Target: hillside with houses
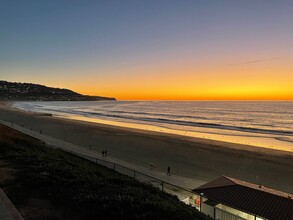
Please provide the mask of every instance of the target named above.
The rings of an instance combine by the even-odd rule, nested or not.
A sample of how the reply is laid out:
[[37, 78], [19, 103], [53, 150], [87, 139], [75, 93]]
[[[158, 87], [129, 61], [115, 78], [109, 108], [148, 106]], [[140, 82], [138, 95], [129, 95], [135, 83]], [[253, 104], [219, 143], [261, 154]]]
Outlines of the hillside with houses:
[[28, 83], [9, 82], [5, 81], [0, 81], [0, 100], [7, 100], [11, 101], [15, 100], [28, 101], [96, 101], [115, 100], [115, 98], [104, 97], [100, 96], [93, 96], [83, 95], [67, 89], [54, 88], [45, 86], [43, 85]]

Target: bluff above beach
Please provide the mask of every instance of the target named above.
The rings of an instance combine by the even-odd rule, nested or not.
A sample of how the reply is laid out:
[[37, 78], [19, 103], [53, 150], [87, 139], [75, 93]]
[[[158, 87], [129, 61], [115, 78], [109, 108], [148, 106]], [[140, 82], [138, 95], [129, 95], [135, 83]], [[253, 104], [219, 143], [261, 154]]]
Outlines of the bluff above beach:
[[83, 95], [75, 92], [68, 89], [64, 89], [48, 87], [43, 85], [28, 83], [20, 83], [14, 82], [0, 81], [0, 100], [7, 100], [11, 101], [16, 100], [26, 101], [24, 100], [33, 101], [96, 101], [117, 100], [114, 98], [105, 97], [99, 96], [93, 96]]

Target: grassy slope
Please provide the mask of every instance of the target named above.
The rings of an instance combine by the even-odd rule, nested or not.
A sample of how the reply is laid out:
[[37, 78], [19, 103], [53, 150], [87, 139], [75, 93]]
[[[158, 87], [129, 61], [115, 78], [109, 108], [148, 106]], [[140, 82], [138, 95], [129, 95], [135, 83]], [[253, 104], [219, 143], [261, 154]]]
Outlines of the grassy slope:
[[9, 163], [15, 169], [14, 178], [1, 184], [11, 200], [19, 210], [29, 214], [31, 204], [38, 207], [30, 201], [40, 201], [36, 203], [44, 203], [42, 209], [42, 213], [27, 215], [27, 219], [141, 219], [206, 219], [206, 217], [193, 208], [186, 205], [178, 201], [178, 199], [155, 188], [113, 171], [69, 154], [55, 149], [48, 148], [43, 144], [36, 140], [12, 130], [6, 127], [0, 126], [0, 153], [1, 159]]

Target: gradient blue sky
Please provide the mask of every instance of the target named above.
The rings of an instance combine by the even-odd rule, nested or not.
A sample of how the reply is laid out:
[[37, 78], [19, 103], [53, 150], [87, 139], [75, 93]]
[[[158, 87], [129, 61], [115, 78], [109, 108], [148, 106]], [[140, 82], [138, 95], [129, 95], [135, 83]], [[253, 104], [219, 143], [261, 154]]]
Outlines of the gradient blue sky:
[[[257, 92], [256, 88], [263, 88], [257, 97], [261, 98], [263, 93], [270, 93], [275, 100], [273, 94], [286, 95], [286, 99], [293, 97], [293, 84], [287, 81], [293, 81], [292, 62], [293, 40], [293, 1], [249, 0], [215, 0], [173, 1], [155, 0], [141, 1], [135, 0], [131, 1], [47, 0], [0, 0], [0, 78], [4, 80], [41, 83], [51, 86], [66, 87], [83, 93], [112, 96], [122, 99], [205, 99], [217, 99], [219, 92], [223, 97], [239, 99], [252, 96], [249, 91]], [[241, 92], [236, 91], [235, 82], [245, 78]], [[263, 84], [262, 79], [269, 75], [270, 81]], [[256, 83], [249, 84], [256, 79]], [[196, 88], [200, 88], [200, 95]], [[219, 83], [210, 83], [215, 80]]]

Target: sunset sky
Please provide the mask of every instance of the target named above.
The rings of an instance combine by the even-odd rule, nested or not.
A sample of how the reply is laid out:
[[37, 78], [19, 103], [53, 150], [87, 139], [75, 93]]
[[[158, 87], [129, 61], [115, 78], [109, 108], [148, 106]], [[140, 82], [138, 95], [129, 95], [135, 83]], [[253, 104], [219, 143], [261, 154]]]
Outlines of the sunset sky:
[[293, 0], [175, 0], [132, 0], [103, 1], [95, 0], [0, 0], [0, 80], [37, 83], [55, 87], [68, 88], [84, 94], [115, 97], [119, 100], [252, 100], [258, 99], [272, 100], [293, 100]]

